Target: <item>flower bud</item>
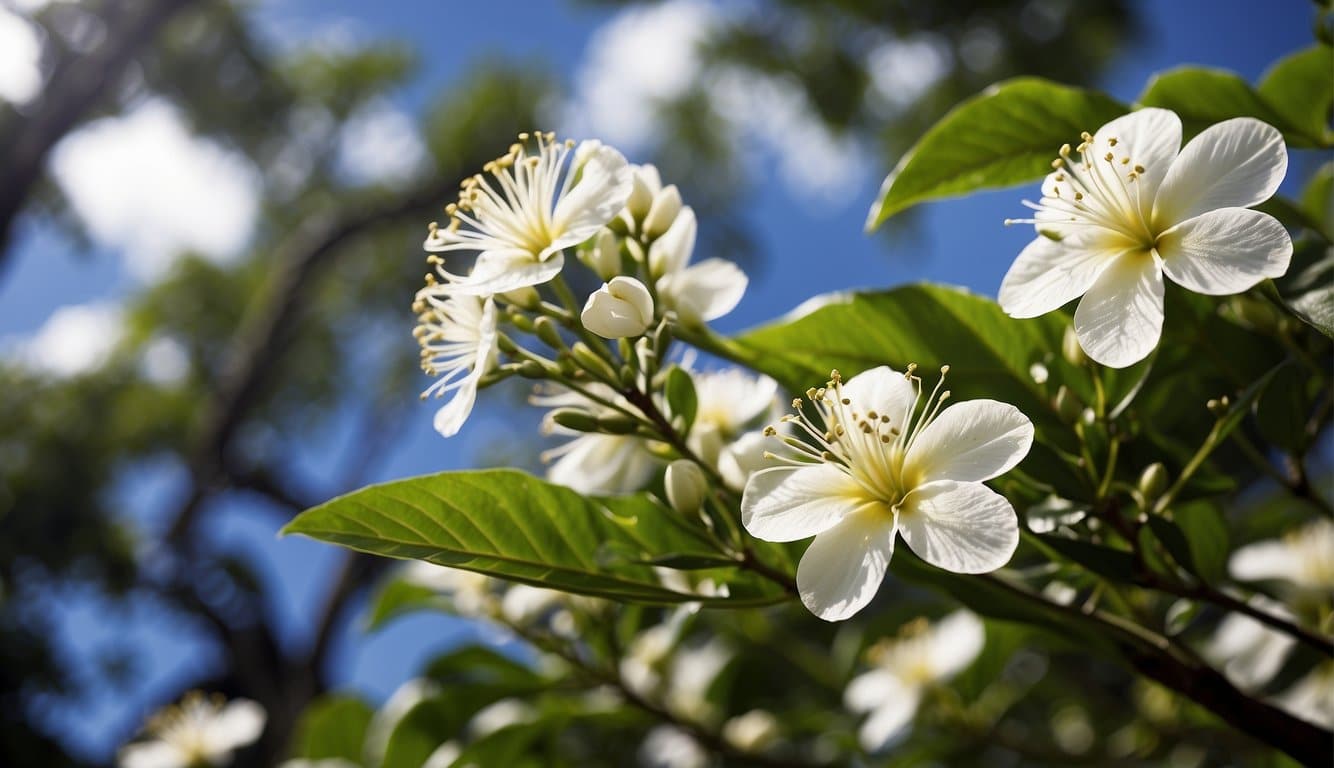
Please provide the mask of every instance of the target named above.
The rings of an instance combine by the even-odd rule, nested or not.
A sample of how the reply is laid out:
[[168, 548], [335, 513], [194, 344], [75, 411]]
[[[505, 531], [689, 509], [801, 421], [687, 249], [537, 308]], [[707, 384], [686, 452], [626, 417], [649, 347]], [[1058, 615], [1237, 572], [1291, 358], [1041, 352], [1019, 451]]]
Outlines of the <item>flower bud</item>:
[[682, 209], [682, 201], [679, 191], [675, 185], [669, 185], [656, 194], [643, 222], [642, 231], [651, 238], [655, 238], [666, 232]]
[[666, 470], [664, 482], [667, 497], [672, 509], [683, 515], [694, 515], [700, 510], [708, 490], [705, 478], [699, 467], [692, 461], [685, 459], [679, 459], [669, 464]]
[[532, 324], [532, 330], [539, 339], [548, 346], [553, 349], [559, 350], [565, 348], [565, 343], [561, 336], [554, 322], [548, 317], [543, 316], [536, 319]]
[[1077, 334], [1072, 327], [1067, 327], [1064, 334], [1062, 342], [1062, 354], [1066, 361], [1075, 366], [1084, 366], [1090, 361], [1080, 345]]
[[677, 272], [684, 268], [689, 261], [695, 245], [697, 230], [697, 220], [690, 206], [684, 206], [665, 232], [650, 245], [648, 253], [648, 264], [651, 276], [656, 279], [666, 274]]
[[603, 227], [586, 246], [578, 251], [578, 258], [603, 280], [608, 280], [621, 273], [621, 260], [619, 240], [611, 230]]
[[1054, 406], [1061, 418], [1068, 423], [1073, 423], [1080, 418], [1083, 406], [1078, 397], [1063, 384], [1058, 390], [1054, 400]]
[[776, 741], [780, 735], [780, 727], [776, 718], [767, 711], [756, 709], [729, 720], [724, 724], [722, 734], [728, 744], [743, 752], [760, 752]]
[[526, 286], [514, 290], [503, 293], [500, 297], [506, 302], [514, 306], [529, 309], [536, 308], [540, 302], [540, 295], [536, 289], [530, 286]]
[[636, 279], [624, 276], [617, 276], [590, 295], [581, 314], [581, 321], [586, 329], [609, 340], [642, 335], [652, 325], [654, 318], [653, 299], [646, 287]]
[[635, 220], [642, 220], [649, 211], [655, 197], [661, 189], [661, 181], [656, 167], [647, 164], [633, 167], [633, 183], [631, 192], [625, 207]]
[[1138, 481], [1138, 490], [1146, 505], [1152, 504], [1166, 490], [1168, 483], [1168, 474], [1164, 465], [1159, 462], [1155, 462], [1144, 469]]
[[597, 417], [582, 410], [571, 408], [560, 408], [549, 413], [548, 416], [552, 422], [565, 428], [578, 432], [595, 433], [600, 431]]

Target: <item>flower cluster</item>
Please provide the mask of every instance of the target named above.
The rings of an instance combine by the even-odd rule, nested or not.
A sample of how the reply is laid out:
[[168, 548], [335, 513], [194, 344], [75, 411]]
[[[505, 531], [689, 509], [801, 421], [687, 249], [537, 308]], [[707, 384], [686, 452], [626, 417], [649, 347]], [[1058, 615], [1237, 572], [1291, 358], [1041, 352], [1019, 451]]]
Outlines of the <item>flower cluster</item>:
[[178, 703], [155, 714], [145, 726], [145, 739], [127, 744], [119, 753], [119, 763], [122, 768], [194, 768], [201, 765], [218, 766], [230, 764], [235, 751], [256, 741], [262, 732], [266, 721], [265, 711], [258, 703], [247, 699], [236, 699], [229, 702], [220, 696], [206, 696], [197, 692], [190, 692]]

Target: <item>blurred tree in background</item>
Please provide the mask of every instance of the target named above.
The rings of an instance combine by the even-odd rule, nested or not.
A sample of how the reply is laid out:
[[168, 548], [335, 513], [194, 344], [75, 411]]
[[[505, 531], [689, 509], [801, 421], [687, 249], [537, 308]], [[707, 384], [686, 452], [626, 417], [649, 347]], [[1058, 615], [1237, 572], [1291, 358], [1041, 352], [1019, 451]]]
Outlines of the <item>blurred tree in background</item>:
[[[330, 686], [328, 644], [382, 563], [347, 553], [321, 602], [311, 647], [292, 650], [277, 640], [271, 586], [244, 561], [217, 549], [199, 523], [233, 497], [258, 499], [273, 512], [274, 531], [294, 513], [365, 481], [421, 387], [407, 301], [420, 282], [422, 224], [437, 216], [464, 176], [501, 152], [517, 131], [547, 124], [540, 113], [560, 87], [537, 67], [492, 61], [426, 86], [436, 91], [416, 126], [428, 150], [411, 172], [392, 179], [352, 179], [340, 165], [338, 139], [344, 127], [418, 77], [420, 52], [391, 41], [342, 46], [280, 45], [258, 32], [248, 4], [201, 0], [92, 0], [41, 5], [29, 19], [41, 30], [44, 85], [32, 101], [0, 104], [0, 270], [14, 268], [16, 231], [27, 223], [57, 226], [77, 239], [84, 225], [48, 172], [54, 148], [83, 125], [154, 99], [172, 104], [194, 132], [246, 157], [260, 173], [260, 223], [242, 258], [225, 263], [188, 253], [126, 300], [123, 334], [110, 357], [94, 368], [64, 377], [25, 364], [21, 356], [0, 363], [0, 764], [77, 765], [40, 714], [77, 700], [87, 685], [52, 645], [49, 608], [71, 584], [163, 607], [218, 648], [223, 671], [186, 685], [256, 699], [269, 711], [269, 728], [247, 759], [265, 766], [286, 757], [299, 713]], [[811, 2], [776, 0], [727, 12], [700, 47], [703, 65], [689, 88], [655, 107], [663, 142], [645, 154], [690, 190], [720, 250], [737, 250], [746, 233], [727, 212], [747, 189], [746, 134], [729, 128], [729, 90], [738, 82], [769, 83], [771, 98], [799, 97], [832, 137], [878, 149], [880, 169], [951, 105], [989, 83], [1021, 72], [1081, 83], [1095, 77], [1133, 26], [1125, 4], [1021, 0]], [[168, 518], [150, 529], [132, 525], [113, 490], [141, 462], [165, 460], [183, 468], [185, 479]], [[329, 487], [301, 475], [294, 457], [336, 420], [355, 420], [357, 452]], [[106, 659], [107, 681], [133, 687], [133, 668], [153, 659]], [[772, 630], [758, 614], [725, 631], [763, 640]], [[180, 360], [173, 375], [163, 378], [144, 360], [166, 348]], [[927, 80], [895, 77], [914, 60], [933, 68]]]

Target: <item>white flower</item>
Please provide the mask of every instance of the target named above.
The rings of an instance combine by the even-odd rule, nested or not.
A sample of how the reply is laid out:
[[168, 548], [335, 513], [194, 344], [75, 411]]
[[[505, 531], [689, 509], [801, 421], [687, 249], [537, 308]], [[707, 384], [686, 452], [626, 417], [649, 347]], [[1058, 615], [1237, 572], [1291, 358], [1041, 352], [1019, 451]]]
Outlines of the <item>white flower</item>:
[[696, 417], [687, 439], [688, 446], [695, 454], [708, 463], [717, 465], [730, 444], [756, 425], [757, 420], [774, 418], [778, 403], [778, 386], [776, 381], [764, 375], [755, 375], [739, 368], [729, 368], [723, 370], [692, 373], [697, 402]]
[[513, 584], [508, 586], [502, 599], [500, 612], [504, 619], [511, 624], [518, 626], [528, 625], [548, 614], [561, 604], [562, 593], [554, 590], [541, 588], [523, 584]]
[[660, 725], [650, 730], [638, 753], [639, 764], [648, 768], [706, 768], [710, 762], [709, 754], [686, 732], [674, 726]]
[[781, 734], [779, 721], [769, 712], [761, 709], [755, 709], [728, 720], [724, 725], [722, 731], [723, 738], [735, 748], [745, 752], [761, 751], [778, 739]]
[[709, 720], [713, 710], [707, 699], [709, 690], [720, 674], [734, 658], [734, 653], [724, 641], [716, 637], [701, 645], [679, 647], [672, 659], [666, 682], [666, 702], [672, 711], [692, 721]]
[[124, 746], [119, 755], [119, 765], [123, 768], [194, 768], [200, 765], [226, 765], [230, 762], [234, 751], [257, 740], [263, 730], [266, 718], [263, 708], [256, 702], [246, 699], [236, 699], [228, 703], [220, 696], [208, 697], [193, 691], [177, 705], [162, 710], [150, 720], [146, 729], [150, 738]]
[[1274, 698], [1275, 703], [1295, 716], [1326, 728], [1334, 728], [1334, 663], [1326, 662], [1317, 667], [1287, 690]]
[[[1204, 650], [1204, 656], [1221, 667], [1226, 677], [1243, 690], [1252, 691], [1260, 689], [1276, 675], [1297, 642], [1289, 635], [1271, 628], [1244, 614], [1229, 614], [1219, 625], [1210, 643]], [[1249, 600], [1252, 605], [1272, 615], [1288, 620], [1295, 618], [1288, 610], [1275, 601], [1256, 595]]]
[[413, 307], [419, 318], [414, 333], [421, 348], [421, 368], [429, 375], [439, 378], [422, 393], [422, 397], [443, 397], [446, 393], [455, 392], [449, 401], [436, 412], [433, 425], [442, 436], [449, 437], [457, 433], [472, 411], [481, 378], [496, 366], [498, 351], [497, 313], [494, 299], [463, 295], [446, 297], [439, 294], [437, 286], [429, 286], [418, 293]]
[[1289, 582], [1300, 589], [1313, 591], [1334, 592], [1334, 523], [1326, 519], [1319, 519], [1289, 533], [1281, 539], [1258, 542], [1237, 549], [1229, 561], [1229, 571], [1234, 578], [1245, 581], [1280, 580]]
[[530, 136], [524, 133], [504, 156], [486, 165], [483, 172], [464, 182], [458, 202], [447, 207], [451, 222], [443, 229], [433, 224], [423, 247], [429, 252], [472, 251], [480, 253], [471, 272], [465, 276], [447, 273], [437, 256], [433, 261], [451, 293], [484, 296], [548, 282], [560, 272], [564, 263], [563, 249], [580, 244], [594, 235], [624, 207], [632, 189], [633, 173], [620, 152], [596, 142], [583, 142], [575, 152], [573, 141], [557, 142], [552, 133], [532, 135], [538, 153], [529, 155]]
[[675, 311], [683, 323], [696, 324], [717, 319], [734, 309], [744, 295], [748, 282], [747, 276], [734, 264], [725, 260], [713, 258], [689, 265], [696, 238], [697, 222], [692, 209], [687, 206], [679, 211], [671, 225], [649, 248], [648, 261], [650, 272], [656, 279], [655, 287], [664, 307]]
[[587, 243], [586, 247], [579, 249], [578, 256], [583, 263], [603, 280], [609, 280], [621, 272], [622, 264], [620, 249], [620, 240], [610, 229], [604, 228]]
[[654, 305], [652, 296], [644, 285], [632, 277], [616, 276], [588, 297], [580, 318], [585, 328], [603, 338], [616, 339], [641, 335], [652, 326], [654, 319]]
[[[587, 495], [620, 495], [640, 490], [651, 478], [660, 464], [643, 439], [630, 435], [591, 433], [579, 433], [556, 424], [549, 416], [543, 422], [543, 431], [548, 434], [572, 435], [572, 439], [560, 447], [542, 453], [542, 461], [551, 463], [546, 472], [548, 480]], [[529, 400], [535, 405], [552, 408], [578, 408], [596, 416], [615, 413], [613, 409], [592, 401], [577, 392], [554, 388]], [[592, 393], [606, 400], [632, 408], [618, 393], [604, 384], [594, 383], [584, 386]]]
[[881, 366], [862, 373], [844, 383], [836, 370], [825, 388], [807, 390], [811, 406], [819, 413], [823, 427], [809, 420], [796, 399], [799, 415], [784, 418], [808, 435], [812, 443], [783, 438], [791, 452], [782, 465], [752, 474], [744, 492], [741, 508], [744, 527], [759, 539], [784, 542], [816, 536], [799, 563], [796, 578], [802, 602], [815, 614], [828, 621], [847, 619], [871, 601], [884, 577], [899, 532], [916, 555], [935, 566], [957, 573], [982, 573], [1002, 567], [1011, 557], [1019, 538], [1017, 517], [1010, 503], [982, 483], [1011, 469], [1028, 453], [1033, 437], [1032, 423], [1015, 406], [991, 400], [971, 400], [940, 410], [948, 395], [938, 383], [919, 413], [916, 408], [922, 393], [920, 378]]
[[1002, 308], [1014, 318], [1036, 317], [1083, 296], [1073, 319], [1080, 344], [1092, 359], [1112, 367], [1126, 367], [1146, 357], [1158, 345], [1163, 319], [1163, 275], [1191, 291], [1208, 295], [1236, 294], [1286, 272], [1292, 251], [1291, 239], [1282, 225], [1270, 215], [1247, 209], [1270, 198], [1284, 177], [1288, 160], [1283, 139], [1275, 128], [1253, 118], [1234, 118], [1207, 128], [1180, 151], [1182, 130], [1179, 117], [1169, 110], [1148, 108], [1117, 118], [1083, 140], [1076, 162], [1065, 145], [1042, 187], [1043, 196], [1033, 219], [1016, 220], [1035, 224], [1040, 235], [1022, 251], [1004, 279], [998, 296]]
[[401, 574], [404, 581], [441, 593], [449, 598], [456, 613], [462, 616], [475, 617], [491, 614], [496, 599], [493, 594], [494, 580], [487, 575], [471, 571], [443, 566], [420, 560], [413, 560], [404, 564]]
[[956, 611], [932, 627], [924, 622], [910, 624], [901, 638], [873, 648], [871, 655], [876, 668], [853, 678], [845, 692], [845, 704], [850, 711], [871, 714], [859, 729], [859, 739], [864, 749], [873, 752], [885, 747], [896, 738], [914, 717], [924, 691], [931, 686], [944, 682], [972, 663], [983, 647], [985, 635], [981, 622], [970, 612]]

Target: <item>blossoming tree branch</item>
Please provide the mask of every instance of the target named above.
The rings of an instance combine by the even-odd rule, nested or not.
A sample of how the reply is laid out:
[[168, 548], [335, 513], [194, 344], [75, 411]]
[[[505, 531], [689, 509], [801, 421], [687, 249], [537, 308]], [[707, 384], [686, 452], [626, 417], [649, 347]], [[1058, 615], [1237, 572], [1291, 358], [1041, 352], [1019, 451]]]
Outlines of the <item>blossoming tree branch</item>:
[[[466, 182], [424, 239], [429, 271], [412, 304], [436, 430], [446, 439], [461, 430], [484, 390], [508, 379], [531, 380], [531, 404], [544, 410], [546, 479], [511, 470], [448, 472], [372, 486], [304, 512], [286, 531], [409, 562], [376, 598], [372, 627], [410, 610], [448, 610], [483, 621], [534, 649], [542, 663], [528, 666], [480, 647], [446, 658], [376, 715], [336, 699], [306, 716], [311, 734], [329, 733], [348, 717], [367, 733], [347, 758], [364, 765], [481, 765], [557, 729], [618, 730], [608, 712], [631, 711], [648, 755], [686, 755], [670, 765], [706, 765], [710, 754], [752, 765], [838, 764], [892, 751], [929, 712], [971, 737], [1005, 739], [1004, 712], [1023, 705], [1028, 677], [1013, 631], [1049, 637], [1142, 686], [1145, 712], [1189, 706], [1189, 721], [1312, 765], [1328, 764], [1334, 721], [1334, 510], [1327, 495], [1332, 353], [1331, 163], [1294, 179], [1290, 151], [1330, 146], [1330, 48], [1321, 44], [1278, 62], [1260, 83], [1189, 67], [1156, 77], [1133, 104], [1039, 79], [1003, 81], [954, 109], [889, 173], [867, 223], [871, 230], [913, 205], [996, 187], [1032, 184], [1029, 217], [967, 226], [1032, 226], [1034, 238], [1022, 251], [986, 255], [1011, 264], [994, 300], [933, 284], [818, 297], [771, 323], [729, 339], [708, 326], [740, 302], [748, 281], [737, 265], [696, 252], [697, 217], [675, 186], [605, 144], [527, 132]], [[714, 686], [747, 647], [788, 667], [793, 690], [835, 691], [827, 706], [797, 718], [801, 705], [777, 693], [746, 712], [719, 707]], [[1257, 519], [1240, 492], [1267, 488], [1280, 513]], [[1067, 728], [1046, 759], [1057, 764], [1083, 753]], [[538, 691], [567, 696], [559, 718], [532, 702]], [[193, 735], [197, 757], [235, 742]], [[180, 740], [179, 717], [158, 729], [158, 739]], [[924, 618], [907, 620], [925, 594], [936, 595]], [[805, 627], [779, 643], [774, 623]], [[961, 674], [973, 698], [946, 692]]]

